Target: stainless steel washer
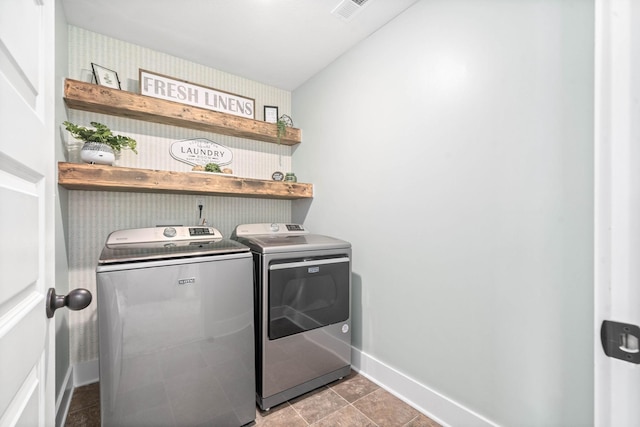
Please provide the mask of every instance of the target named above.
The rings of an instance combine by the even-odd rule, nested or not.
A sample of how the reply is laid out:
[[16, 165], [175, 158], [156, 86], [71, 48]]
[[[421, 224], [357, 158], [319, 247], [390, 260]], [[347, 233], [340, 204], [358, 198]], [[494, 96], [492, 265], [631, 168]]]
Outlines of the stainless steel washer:
[[197, 425], [240, 426], [255, 420], [255, 390], [253, 296], [253, 265], [249, 249], [235, 241], [223, 239], [219, 231], [210, 227], [169, 227], [122, 230], [110, 234], [100, 257], [97, 269], [97, 292], [99, 335], [101, 416], [103, 426], [191, 426]]
[[267, 409], [349, 374], [351, 367], [350, 295], [351, 291], [351, 246], [348, 242], [327, 236], [311, 234], [300, 224], [244, 224], [237, 227], [231, 237], [250, 247], [254, 257], [256, 310], [256, 400], [262, 409]]

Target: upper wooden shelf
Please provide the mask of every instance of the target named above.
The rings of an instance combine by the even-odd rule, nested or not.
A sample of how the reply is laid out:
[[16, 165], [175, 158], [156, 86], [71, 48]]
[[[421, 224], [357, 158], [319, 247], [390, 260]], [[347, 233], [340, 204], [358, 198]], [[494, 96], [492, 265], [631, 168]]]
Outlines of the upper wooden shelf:
[[58, 183], [65, 188], [72, 190], [139, 192], [147, 192], [247, 197], [281, 199], [300, 199], [313, 197], [313, 184], [283, 182], [236, 177], [210, 173], [165, 171], [91, 164], [58, 162]]
[[[241, 117], [178, 103], [71, 79], [66, 79], [64, 98], [67, 106], [74, 109], [125, 117], [157, 123], [167, 124], [221, 134], [273, 143], [278, 143], [276, 124]], [[284, 145], [295, 145], [301, 143], [301, 129], [287, 127], [286, 132], [280, 142]]]

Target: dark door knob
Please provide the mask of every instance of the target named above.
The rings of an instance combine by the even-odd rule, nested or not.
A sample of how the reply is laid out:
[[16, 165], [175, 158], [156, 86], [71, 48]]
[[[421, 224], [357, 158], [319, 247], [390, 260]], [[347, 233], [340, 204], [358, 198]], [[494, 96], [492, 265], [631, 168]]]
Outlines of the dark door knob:
[[68, 295], [56, 295], [54, 288], [49, 288], [47, 295], [46, 308], [47, 317], [52, 318], [56, 310], [65, 306], [71, 310], [81, 310], [87, 307], [92, 302], [92, 294], [86, 289], [80, 288], [70, 291]]

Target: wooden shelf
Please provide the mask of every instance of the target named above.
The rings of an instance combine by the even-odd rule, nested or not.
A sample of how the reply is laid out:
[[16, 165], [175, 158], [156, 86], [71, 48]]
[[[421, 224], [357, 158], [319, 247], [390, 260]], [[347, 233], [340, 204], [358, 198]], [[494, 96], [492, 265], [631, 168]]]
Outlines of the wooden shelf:
[[[58, 166], [58, 183], [65, 188], [75, 190], [172, 193], [283, 199], [313, 198], [313, 184], [281, 182], [193, 172], [179, 172], [60, 162]], [[276, 124], [245, 118], [200, 108], [70, 79], [65, 79], [64, 99], [69, 108], [176, 126], [278, 144]], [[284, 145], [295, 145], [301, 142], [301, 130], [288, 127], [280, 143]]]
[[301, 199], [313, 197], [313, 184], [281, 182], [244, 178], [214, 174], [194, 172], [179, 172], [155, 170], [89, 164], [58, 162], [58, 183], [65, 188], [72, 190], [135, 192], [148, 192], [246, 197], [282, 199]]
[[[241, 117], [138, 94], [66, 78], [65, 83], [64, 99], [68, 107], [75, 109], [130, 118], [151, 122], [177, 126], [221, 134], [273, 143], [278, 143], [277, 136], [277, 128], [275, 124]], [[284, 145], [295, 145], [301, 143], [301, 129], [286, 127], [286, 133], [280, 143]]]

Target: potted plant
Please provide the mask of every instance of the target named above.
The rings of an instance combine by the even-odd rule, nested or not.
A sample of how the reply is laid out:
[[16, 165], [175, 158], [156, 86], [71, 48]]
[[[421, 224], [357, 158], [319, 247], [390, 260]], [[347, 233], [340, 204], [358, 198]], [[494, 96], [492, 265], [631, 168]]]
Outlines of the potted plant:
[[90, 122], [94, 129], [79, 126], [68, 121], [63, 122], [66, 129], [76, 138], [84, 142], [81, 152], [81, 156], [82, 160], [88, 163], [94, 163], [112, 165], [115, 159], [115, 153], [119, 153], [123, 149], [129, 149], [137, 154], [136, 146], [137, 144], [135, 140], [129, 137], [113, 134], [111, 130], [105, 125], [97, 122]]
[[278, 144], [282, 143], [281, 142], [282, 137], [285, 135], [286, 131], [286, 127], [293, 127], [293, 122], [290, 116], [283, 114], [278, 118], [276, 123], [277, 127], [277, 136]]

